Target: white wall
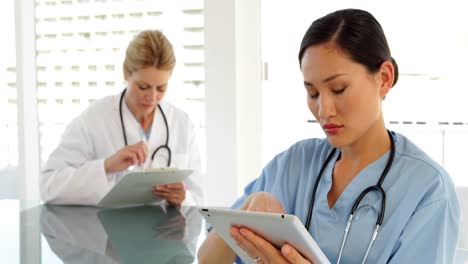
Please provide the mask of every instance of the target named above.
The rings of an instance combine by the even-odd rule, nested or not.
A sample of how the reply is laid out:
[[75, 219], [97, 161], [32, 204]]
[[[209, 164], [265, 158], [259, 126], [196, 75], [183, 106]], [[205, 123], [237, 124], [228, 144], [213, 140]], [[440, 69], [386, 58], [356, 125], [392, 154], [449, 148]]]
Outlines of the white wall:
[[230, 206], [239, 195], [243, 187], [252, 179], [259, 175], [261, 163], [261, 106], [260, 19], [260, 5], [259, 0], [231, 0], [227, 1], [205, 0], [205, 56], [206, 88], [205, 92], [206, 112], [207, 172], [205, 188], [207, 205]]
[[39, 200], [39, 143], [38, 122], [37, 99], [36, 74], [35, 20], [35, 0], [28, 0], [26, 1], [16, 1], [15, 11], [16, 45], [17, 92], [18, 112], [18, 143], [19, 163], [17, 168], [19, 196], [21, 200], [36, 201], [33, 203], [37, 204]]

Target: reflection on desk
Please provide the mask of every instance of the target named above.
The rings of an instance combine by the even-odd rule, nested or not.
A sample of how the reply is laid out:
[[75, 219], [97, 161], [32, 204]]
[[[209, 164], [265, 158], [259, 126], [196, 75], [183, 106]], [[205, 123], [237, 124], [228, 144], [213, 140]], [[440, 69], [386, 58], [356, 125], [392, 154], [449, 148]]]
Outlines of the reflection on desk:
[[196, 209], [192, 207], [179, 208], [167, 206], [144, 206], [113, 209], [102, 209], [91, 207], [52, 206], [42, 206], [41, 213], [41, 230], [54, 253], [65, 263], [195, 263], [197, 244], [200, 238], [202, 220]]
[[117, 263], [113, 259], [106, 255], [107, 235], [97, 217], [98, 208], [89, 207], [50, 206], [49, 206], [42, 206], [40, 217], [40, 228], [43, 235], [46, 239], [52, 251], [65, 263]]

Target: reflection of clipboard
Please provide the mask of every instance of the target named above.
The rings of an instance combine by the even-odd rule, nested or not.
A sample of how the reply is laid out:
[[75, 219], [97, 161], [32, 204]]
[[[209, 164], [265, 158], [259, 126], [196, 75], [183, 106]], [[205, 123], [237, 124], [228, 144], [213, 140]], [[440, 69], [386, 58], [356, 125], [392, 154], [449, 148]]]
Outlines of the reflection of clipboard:
[[98, 206], [104, 207], [143, 204], [154, 203], [162, 200], [160, 197], [156, 196], [152, 193], [153, 186], [183, 181], [194, 171], [190, 170], [168, 169], [160, 169], [158, 170], [154, 170], [139, 172], [131, 172], [127, 174], [119, 181], [116, 184], [101, 200], [98, 204]]
[[[165, 210], [160, 206], [140, 206], [136, 207], [116, 208], [111, 209], [109, 208], [99, 211], [98, 217], [108, 236], [111, 246], [118, 256], [121, 263], [193, 263], [195, 256], [190, 250], [186, 240], [185, 234], [186, 222], [190, 219], [185, 219], [178, 209], [174, 207]], [[182, 235], [175, 238], [170, 237], [166, 238], [164, 232], [158, 231], [159, 227], [170, 225], [172, 221], [184, 219], [180, 224], [172, 225], [172, 229], [173, 233]]]
[[106, 233], [99, 221], [97, 214], [99, 209], [95, 207], [73, 206], [49, 205], [45, 205], [38, 207], [41, 211], [40, 220], [40, 225], [42, 234], [47, 242], [41, 245], [43, 249], [42, 254], [47, 257], [43, 259], [42, 263], [58, 263], [58, 261], [52, 261], [57, 257], [64, 263], [77, 263], [116, 264], [117, 262], [106, 254], [105, 250], [107, 239]]

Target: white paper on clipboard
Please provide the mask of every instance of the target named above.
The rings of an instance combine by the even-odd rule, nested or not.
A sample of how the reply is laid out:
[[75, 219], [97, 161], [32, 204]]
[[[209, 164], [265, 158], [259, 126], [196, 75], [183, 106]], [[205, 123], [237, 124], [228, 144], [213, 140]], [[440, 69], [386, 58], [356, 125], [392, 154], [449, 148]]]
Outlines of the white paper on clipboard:
[[153, 186], [184, 181], [193, 171], [188, 169], [178, 169], [171, 168], [167, 169], [151, 169], [146, 171], [132, 172], [128, 173], [119, 181], [116, 184], [101, 200], [97, 206], [104, 207], [119, 206], [154, 203], [162, 200], [162, 198], [155, 196], [152, 192]]

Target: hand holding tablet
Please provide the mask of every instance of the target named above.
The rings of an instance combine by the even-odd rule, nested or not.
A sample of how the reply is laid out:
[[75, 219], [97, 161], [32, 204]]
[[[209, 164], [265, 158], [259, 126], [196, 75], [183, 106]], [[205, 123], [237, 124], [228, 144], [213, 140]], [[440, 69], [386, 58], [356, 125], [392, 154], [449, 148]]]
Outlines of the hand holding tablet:
[[286, 214], [255, 212], [241, 210], [206, 207], [199, 210], [207, 222], [211, 224], [219, 235], [245, 263], [252, 263], [253, 259], [240, 247], [236, 243], [229, 233], [232, 226], [239, 227], [244, 227], [252, 231], [266, 240], [279, 249], [286, 243], [290, 244], [306, 258], [316, 264], [329, 264], [329, 261], [297, 217], [293, 215]]

